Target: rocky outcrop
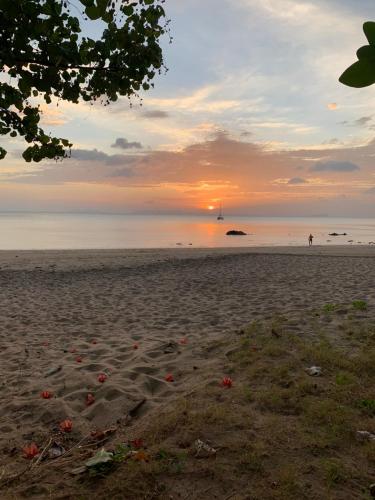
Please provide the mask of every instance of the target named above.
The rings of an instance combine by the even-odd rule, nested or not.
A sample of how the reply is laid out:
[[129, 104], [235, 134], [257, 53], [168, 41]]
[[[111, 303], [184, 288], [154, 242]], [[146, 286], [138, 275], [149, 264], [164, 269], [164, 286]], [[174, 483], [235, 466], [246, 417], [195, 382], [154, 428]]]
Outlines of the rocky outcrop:
[[227, 232], [226, 235], [233, 236], [231, 235], [236, 236], [241, 236], [246, 235], [246, 233], [240, 230], [231, 230]]

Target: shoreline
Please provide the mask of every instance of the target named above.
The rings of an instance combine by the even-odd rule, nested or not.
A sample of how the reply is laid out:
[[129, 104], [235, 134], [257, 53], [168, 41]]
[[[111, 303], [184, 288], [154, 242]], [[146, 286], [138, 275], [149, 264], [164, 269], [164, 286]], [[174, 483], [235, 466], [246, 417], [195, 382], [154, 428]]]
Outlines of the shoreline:
[[341, 245], [323, 246], [316, 245], [311, 247], [305, 246], [241, 247], [197, 248], [114, 249], [30, 250], [0, 250], [0, 272], [12, 270], [16, 271], [47, 270], [82, 270], [124, 267], [131, 267], [166, 262], [176, 260], [200, 259], [230, 256], [265, 255], [327, 257], [337, 257], [370, 258], [375, 257], [375, 246], [368, 245], [358, 246]]

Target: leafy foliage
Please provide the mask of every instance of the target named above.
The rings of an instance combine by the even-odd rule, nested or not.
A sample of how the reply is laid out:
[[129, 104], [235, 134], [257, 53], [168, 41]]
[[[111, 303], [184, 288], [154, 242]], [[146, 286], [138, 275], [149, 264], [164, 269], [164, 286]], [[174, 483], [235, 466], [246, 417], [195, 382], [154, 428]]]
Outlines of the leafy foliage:
[[367, 309], [367, 302], [362, 300], [354, 300], [352, 303], [352, 307], [357, 310], [362, 310], [362, 311]]
[[353, 64], [340, 76], [339, 81], [344, 84], [351, 87], [360, 88], [369, 86], [375, 83], [375, 22], [366, 22], [363, 26], [363, 30], [370, 45], [366, 45], [358, 49], [357, 54], [358, 61]]
[[[148, 90], [156, 73], [160, 73], [164, 65], [160, 37], [169, 30], [163, 7], [164, 0], [76, 0], [77, 6], [67, 0], [0, 0], [0, 71], [9, 77], [0, 79], [0, 135], [22, 136], [29, 145], [22, 155], [26, 161], [39, 161], [44, 158], [64, 157], [71, 145], [68, 140], [49, 136], [40, 127], [41, 109], [37, 102], [38, 98], [43, 98], [48, 105], [52, 102], [52, 98], [77, 103], [81, 101], [92, 102], [99, 99], [105, 105], [117, 100], [119, 96], [132, 97], [141, 89]], [[101, 29], [101, 36], [96, 39], [84, 35], [81, 30], [84, 25], [96, 32]], [[6, 151], [0, 147], [0, 159], [5, 157]]]

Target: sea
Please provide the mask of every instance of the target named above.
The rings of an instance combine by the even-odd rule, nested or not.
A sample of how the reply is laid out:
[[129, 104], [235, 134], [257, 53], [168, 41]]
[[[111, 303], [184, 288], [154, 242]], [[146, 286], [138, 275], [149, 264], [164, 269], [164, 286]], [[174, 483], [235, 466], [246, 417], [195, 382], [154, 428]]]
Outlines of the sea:
[[[375, 219], [354, 218], [306, 217], [262, 217], [226, 216], [224, 221], [218, 221], [215, 214], [202, 216], [180, 215], [124, 215], [112, 214], [20, 213], [0, 213], [0, 250], [93, 249], [169, 248], [190, 247], [201, 248], [261, 246], [296, 246], [307, 245], [309, 233], [313, 234], [315, 245], [368, 245], [375, 243]], [[227, 236], [226, 232], [233, 229], [245, 232], [247, 236]], [[328, 236], [334, 232], [341, 236]]]

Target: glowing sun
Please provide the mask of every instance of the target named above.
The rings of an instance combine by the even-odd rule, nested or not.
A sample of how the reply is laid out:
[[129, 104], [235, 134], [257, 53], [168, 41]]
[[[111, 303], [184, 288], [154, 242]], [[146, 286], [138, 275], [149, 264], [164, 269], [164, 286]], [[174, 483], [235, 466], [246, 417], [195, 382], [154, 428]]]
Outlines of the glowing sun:
[[212, 209], [213, 211], [215, 207], [212, 205], [210, 205], [206, 208], [211, 211]]

